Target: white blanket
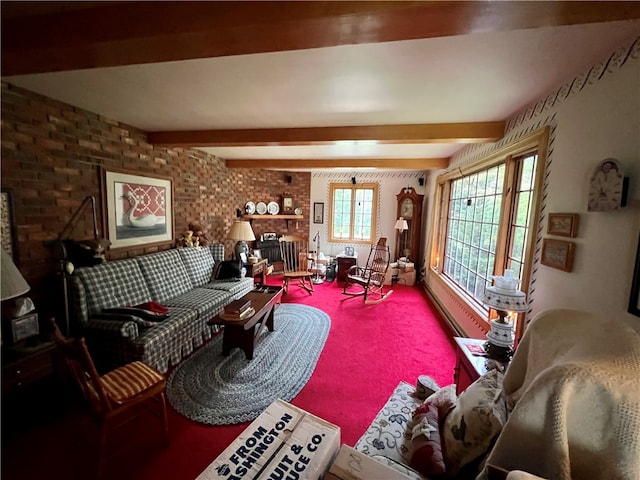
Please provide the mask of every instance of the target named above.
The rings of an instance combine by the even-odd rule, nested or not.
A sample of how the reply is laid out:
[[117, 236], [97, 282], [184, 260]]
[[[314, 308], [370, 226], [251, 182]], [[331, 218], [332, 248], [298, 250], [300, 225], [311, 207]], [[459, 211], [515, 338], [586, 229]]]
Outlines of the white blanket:
[[624, 323], [602, 319], [586, 313], [569, 310], [552, 310], [542, 313], [529, 326], [504, 377], [503, 387], [513, 410], [486, 462], [510, 470], [523, 470], [552, 480], [589, 480], [640, 479], [640, 335]]

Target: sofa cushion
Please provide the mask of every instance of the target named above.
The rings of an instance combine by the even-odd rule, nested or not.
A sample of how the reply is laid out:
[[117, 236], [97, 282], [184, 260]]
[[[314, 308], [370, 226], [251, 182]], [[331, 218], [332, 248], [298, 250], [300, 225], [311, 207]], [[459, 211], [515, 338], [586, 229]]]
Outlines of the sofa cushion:
[[[180, 255], [176, 249], [157, 253], [136, 257], [138, 263], [146, 281], [153, 300], [166, 304], [167, 299], [186, 293], [193, 288], [189, 275]], [[127, 305], [133, 305], [132, 302]]]
[[491, 370], [473, 383], [457, 398], [455, 407], [446, 416], [443, 427], [444, 457], [447, 468], [447, 475], [454, 476], [464, 467], [482, 456], [486, 453], [506, 422], [507, 410], [502, 389], [503, 373], [497, 370]]
[[206, 247], [185, 247], [177, 249], [187, 269], [193, 287], [199, 287], [208, 283], [211, 277], [215, 263], [210, 249]]
[[247, 277], [239, 280], [227, 281], [214, 281], [204, 286], [203, 288], [218, 290], [229, 293], [234, 299], [238, 299], [255, 288], [254, 287], [254, 281], [252, 277]]
[[88, 267], [79, 268], [73, 273], [76, 280], [76, 288], [81, 287], [84, 300], [86, 301], [86, 313], [82, 307], [74, 309], [76, 314], [81, 314], [80, 320], [86, 322], [91, 315], [99, 313], [105, 308], [139, 304], [151, 300], [151, 293], [146, 284], [144, 276], [136, 259], [126, 259]]
[[225, 259], [225, 255], [224, 244], [218, 243], [213, 243], [215, 244], [210, 244], [208, 247], [211, 252], [213, 258], [216, 263], [224, 260]]
[[187, 292], [166, 300], [166, 305], [194, 310], [197, 312], [199, 317], [203, 317], [205, 322], [212, 318], [223, 310], [224, 306], [231, 301], [231, 295], [227, 292], [221, 290], [217, 290], [200, 288], [195, 288]]

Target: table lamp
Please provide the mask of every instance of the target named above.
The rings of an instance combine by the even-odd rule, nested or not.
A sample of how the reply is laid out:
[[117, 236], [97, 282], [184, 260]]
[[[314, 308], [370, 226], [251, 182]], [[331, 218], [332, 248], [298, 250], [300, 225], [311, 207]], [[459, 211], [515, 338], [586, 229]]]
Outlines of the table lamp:
[[506, 317], [512, 312], [521, 312], [526, 311], [528, 306], [525, 293], [517, 290], [518, 279], [514, 274], [514, 270], [505, 270], [504, 276], [491, 276], [496, 285], [486, 287], [483, 299], [483, 303], [490, 308], [495, 309], [500, 318], [490, 321], [490, 331], [487, 335], [488, 340], [485, 344], [485, 350], [488, 357], [503, 362], [508, 362], [513, 352], [513, 327]]
[[3, 323], [3, 327], [10, 328], [9, 340], [18, 341], [30, 335], [34, 335], [39, 333], [39, 328], [37, 320], [37, 316], [20, 322], [21, 328], [17, 328], [18, 318], [30, 312], [35, 308], [32, 301], [27, 297], [18, 298], [30, 291], [30, 287], [16, 266], [13, 262], [11, 256], [3, 249], [1, 249], [1, 280], [0, 299], [3, 303], [2, 308], [3, 317], [10, 317]]
[[235, 248], [235, 256], [238, 261], [242, 258], [242, 253], [245, 253], [243, 261], [245, 262], [248, 257], [249, 248], [246, 242], [249, 241], [255, 241], [255, 237], [250, 224], [248, 221], [235, 221], [232, 226], [228, 235], [228, 238], [237, 241]]

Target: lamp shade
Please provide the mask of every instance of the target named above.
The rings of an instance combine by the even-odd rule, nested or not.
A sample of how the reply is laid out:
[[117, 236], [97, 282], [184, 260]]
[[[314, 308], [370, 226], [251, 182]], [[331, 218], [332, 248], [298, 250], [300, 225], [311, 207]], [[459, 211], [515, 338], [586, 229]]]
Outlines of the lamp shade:
[[254, 241], [255, 237], [250, 224], [248, 221], [235, 221], [230, 230], [228, 237], [229, 239], [241, 241]]
[[495, 286], [490, 286], [486, 288], [484, 293], [483, 302], [486, 306], [499, 310], [504, 311], [521, 312], [526, 311], [528, 307], [525, 293], [517, 290], [516, 286], [518, 281], [512, 270], [505, 270], [505, 276], [492, 276], [495, 282]]
[[394, 228], [402, 232], [403, 231], [408, 229], [408, 224], [405, 218], [399, 218], [396, 222]]
[[24, 294], [30, 290], [30, 287], [19, 271], [6, 251], [2, 250], [1, 263], [1, 286], [0, 299], [4, 301]]

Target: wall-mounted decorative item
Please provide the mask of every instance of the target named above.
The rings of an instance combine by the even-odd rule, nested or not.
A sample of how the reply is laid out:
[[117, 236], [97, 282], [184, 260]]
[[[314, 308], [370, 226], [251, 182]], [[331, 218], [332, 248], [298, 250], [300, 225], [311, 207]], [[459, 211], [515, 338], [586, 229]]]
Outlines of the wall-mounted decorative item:
[[633, 277], [628, 312], [632, 314], [640, 317], [640, 241], [639, 239], [637, 250]]
[[293, 199], [291, 194], [289, 193], [283, 193], [282, 199], [282, 210], [284, 214], [292, 214], [294, 209], [293, 204]]
[[577, 235], [579, 220], [579, 215], [570, 213], [553, 213], [549, 215], [547, 232], [549, 235], [553, 235], [569, 237], [576, 237]]
[[596, 166], [590, 179], [588, 202], [588, 211], [610, 211], [620, 209], [623, 204], [624, 176], [616, 159], [612, 158], [606, 158]]
[[174, 243], [173, 194], [173, 182], [170, 178], [146, 175], [142, 176], [134, 172], [120, 171], [112, 171], [103, 169], [102, 182], [103, 220], [108, 237], [112, 244], [111, 249]]
[[313, 218], [315, 224], [322, 224], [324, 220], [324, 203], [320, 202], [314, 202]]
[[16, 229], [13, 206], [13, 194], [12, 190], [2, 188], [0, 200], [1, 214], [1, 241], [2, 247], [13, 259], [16, 264], [18, 260], [17, 237]]
[[544, 238], [543, 243], [541, 262], [544, 265], [568, 272], [572, 270], [575, 247], [574, 242]]

